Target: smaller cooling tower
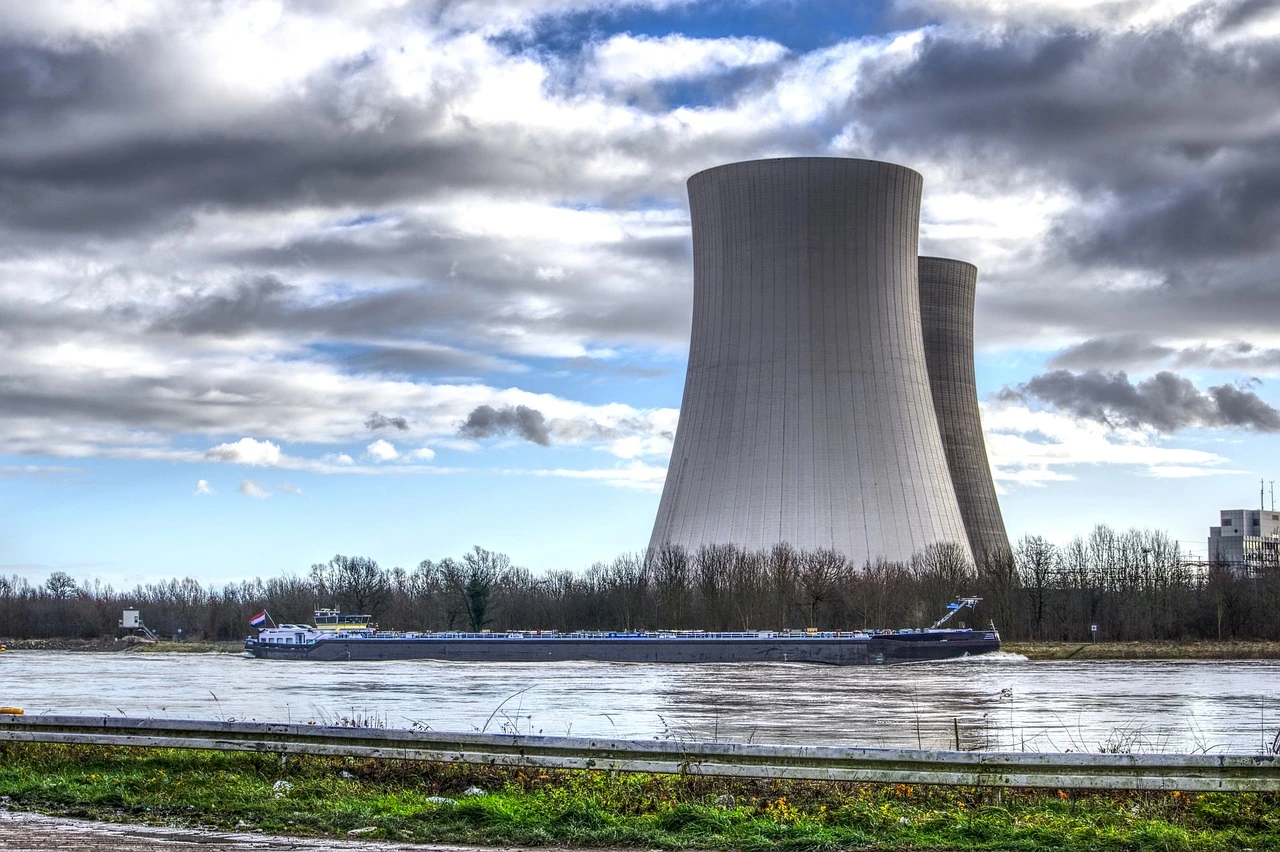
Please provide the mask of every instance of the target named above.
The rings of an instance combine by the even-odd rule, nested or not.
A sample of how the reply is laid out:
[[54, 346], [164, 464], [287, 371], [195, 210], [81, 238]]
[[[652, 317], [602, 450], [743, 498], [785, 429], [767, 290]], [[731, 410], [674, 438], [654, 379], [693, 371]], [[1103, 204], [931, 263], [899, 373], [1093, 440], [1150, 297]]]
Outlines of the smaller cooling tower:
[[1009, 551], [1009, 544], [990, 470], [977, 401], [973, 334], [977, 268], [971, 263], [946, 258], [920, 257], [918, 261], [921, 317], [926, 361], [933, 403], [952, 480], [972, 552], [979, 563], [987, 556]]

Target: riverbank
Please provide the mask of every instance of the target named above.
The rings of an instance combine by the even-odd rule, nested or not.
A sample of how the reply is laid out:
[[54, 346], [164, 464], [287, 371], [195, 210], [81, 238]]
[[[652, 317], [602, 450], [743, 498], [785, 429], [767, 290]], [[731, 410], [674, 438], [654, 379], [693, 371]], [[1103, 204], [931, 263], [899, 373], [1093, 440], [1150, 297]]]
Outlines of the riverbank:
[[56, 638], [44, 639], [14, 640], [0, 639], [0, 645], [6, 646], [8, 651], [24, 651], [43, 650], [83, 652], [196, 653], [241, 653], [244, 649], [244, 640], [230, 641], [181, 641], [153, 640], [133, 635], [118, 638], [104, 637], [89, 639]]
[[[1280, 642], [1267, 641], [1201, 640], [1177, 641], [1073, 643], [1063, 642], [1004, 642], [1002, 650], [1038, 661], [1059, 660], [1158, 660], [1162, 659], [1203, 660], [1280, 660]], [[238, 654], [244, 651], [244, 641], [155, 641], [135, 636], [121, 638], [10, 640], [0, 639], [0, 645], [6, 645], [10, 651], [37, 650], [52, 650], [98, 652], [123, 652], [219, 653]]]
[[1022, 655], [1031, 660], [1158, 660], [1165, 659], [1188, 660], [1269, 660], [1280, 659], [1280, 642], [1267, 641], [1201, 640], [1178, 641], [1072, 643], [1062, 642], [1006, 642], [1001, 646], [1003, 651]]
[[1191, 850], [1280, 849], [1280, 796], [1272, 794], [1081, 793], [944, 788], [781, 781], [762, 782], [694, 776], [660, 776], [310, 757], [279, 759], [276, 755], [0, 743], [0, 792], [10, 809], [115, 821], [325, 837], [355, 836], [403, 841], [532, 846], [563, 845], [645, 849], [748, 849], [763, 852], [868, 847], [880, 850], [934, 849]]

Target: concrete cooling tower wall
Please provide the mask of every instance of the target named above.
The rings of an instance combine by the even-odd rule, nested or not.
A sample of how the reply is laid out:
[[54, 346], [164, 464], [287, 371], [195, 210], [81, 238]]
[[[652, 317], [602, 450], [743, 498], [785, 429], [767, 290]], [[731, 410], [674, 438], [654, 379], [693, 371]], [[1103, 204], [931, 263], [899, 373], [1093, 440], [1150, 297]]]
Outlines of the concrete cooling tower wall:
[[920, 257], [918, 264], [923, 338], [933, 400], [953, 484], [973, 555], [980, 561], [987, 556], [1009, 551], [1009, 544], [991, 474], [979, 412], [976, 387], [973, 332], [977, 269], [973, 264], [945, 258]]
[[720, 166], [695, 174], [689, 181], [695, 267], [693, 329], [681, 415], [651, 545], [733, 544], [756, 550], [784, 542], [801, 549], [833, 548], [857, 562], [882, 556], [901, 561], [933, 543], [953, 543], [970, 554], [933, 407], [920, 324], [917, 254], [921, 175], [901, 166], [864, 160], [801, 158], [757, 161]]

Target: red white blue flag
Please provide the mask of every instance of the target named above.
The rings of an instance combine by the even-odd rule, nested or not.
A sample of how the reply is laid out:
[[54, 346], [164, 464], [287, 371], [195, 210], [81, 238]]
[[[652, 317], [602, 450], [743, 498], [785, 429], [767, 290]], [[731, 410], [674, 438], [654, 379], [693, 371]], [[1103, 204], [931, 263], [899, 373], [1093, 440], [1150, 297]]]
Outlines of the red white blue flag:
[[250, 618], [250, 624], [255, 627], [264, 625], [268, 618], [268, 614], [266, 610], [264, 610]]

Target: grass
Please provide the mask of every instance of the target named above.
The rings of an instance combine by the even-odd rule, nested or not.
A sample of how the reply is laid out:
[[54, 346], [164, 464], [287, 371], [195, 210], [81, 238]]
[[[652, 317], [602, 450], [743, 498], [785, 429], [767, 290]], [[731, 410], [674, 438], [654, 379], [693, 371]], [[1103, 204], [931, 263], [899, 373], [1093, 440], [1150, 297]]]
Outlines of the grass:
[[[100, 819], [336, 837], [357, 829], [375, 829], [364, 836], [410, 841], [540, 846], [553, 844], [651, 849], [814, 850], [861, 848], [880, 850], [1161, 850], [1280, 850], [1280, 796], [1273, 794], [1090, 793], [993, 790], [806, 782], [759, 782], [705, 777], [561, 771], [343, 758], [290, 758], [282, 764], [276, 755], [0, 743], [0, 791], [14, 808]], [[466, 796], [471, 786], [486, 792]]]
[[1280, 659], [1280, 642], [1270, 641], [1201, 640], [1081, 643], [1077, 642], [1002, 642], [1002, 651], [1021, 654], [1033, 660], [1188, 659], [1223, 660]]
[[243, 653], [245, 644], [243, 640], [231, 641], [177, 641], [159, 640], [154, 642], [136, 645], [132, 650], [136, 652], [145, 653], [167, 652], [172, 653]]

